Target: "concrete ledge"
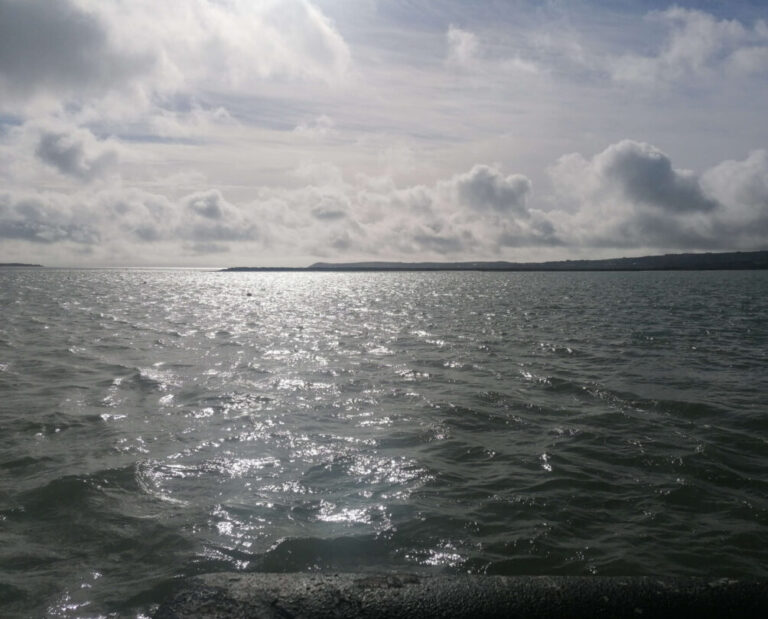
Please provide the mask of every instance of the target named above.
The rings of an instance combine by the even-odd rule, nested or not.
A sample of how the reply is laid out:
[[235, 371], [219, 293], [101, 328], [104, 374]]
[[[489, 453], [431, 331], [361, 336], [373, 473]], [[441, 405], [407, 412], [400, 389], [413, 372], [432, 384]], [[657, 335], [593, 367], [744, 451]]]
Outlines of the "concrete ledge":
[[402, 574], [316, 574], [218, 573], [193, 578], [170, 600], [162, 605], [153, 616], [157, 619], [206, 618], [286, 618], [290, 617], [335, 618], [357, 617], [370, 618], [397, 617], [420, 618], [444, 617], [477, 619], [481, 617], [517, 618], [670, 617], [702, 617], [723, 618], [768, 617], [768, 581], [690, 578], [624, 577], [514, 577], [492, 576], [429, 576]]

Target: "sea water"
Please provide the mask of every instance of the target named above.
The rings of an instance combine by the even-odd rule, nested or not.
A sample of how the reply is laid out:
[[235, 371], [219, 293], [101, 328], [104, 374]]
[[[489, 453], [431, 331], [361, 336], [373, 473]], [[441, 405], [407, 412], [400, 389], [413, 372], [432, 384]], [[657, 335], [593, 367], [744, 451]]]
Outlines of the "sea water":
[[468, 272], [402, 273], [228, 273], [188, 270], [104, 270], [0, 269], [0, 613], [4, 616], [135, 616], [150, 613], [185, 576], [223, 570], [288, 572], [397, 571], [458, 574], [643, 575], [768, 577], [768, 272], [490, 273]]

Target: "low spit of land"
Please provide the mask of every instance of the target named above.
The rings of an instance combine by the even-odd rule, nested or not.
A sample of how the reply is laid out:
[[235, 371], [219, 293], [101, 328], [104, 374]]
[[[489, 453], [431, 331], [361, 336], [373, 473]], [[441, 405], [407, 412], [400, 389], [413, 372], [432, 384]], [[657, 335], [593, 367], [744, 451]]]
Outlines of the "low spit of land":
[[714, 253], [687, 253], [637, 257], [590, 260], [572, 260], [541, 262], [507, 262], [503, 261], [485, 262], [481, 261], [465, 262], [368, 262], [334, 263], [319, 262], [306, 267], [293, 268], [285, 267], [231, 267], [223, 270], [231, 272], [254, 271], [637, 271], [660, 270], [723, 270], [768, 269], [768, 250], [762, 251]]

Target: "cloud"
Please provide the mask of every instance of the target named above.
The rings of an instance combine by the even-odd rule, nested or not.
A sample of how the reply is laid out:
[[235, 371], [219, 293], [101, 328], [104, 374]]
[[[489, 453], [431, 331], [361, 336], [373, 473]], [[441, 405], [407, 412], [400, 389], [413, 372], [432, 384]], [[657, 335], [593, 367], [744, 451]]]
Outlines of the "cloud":
[[330, 164], [297, 175], [307, 182], [297, 187], [260, 186], [253, 198], [230, 202], [218, 188], [195, 192], [176, 199], [134, 188], [85, 185], [71, 194], [48, 192], [4, 193], [0, 195], [0, 238], [19, 243], [87, 248], [103, 257], [118, 246], [129, 256], [155, 256], [161, 247], [171, 261], [173, 255], [259, 255], [267, 249], [285, 265], [296, 256], [355, 260], [360, 259], [505, 259], [512, 250], [625, 249], [694, 250], [762, 248], [768, 231], [768, 152], [757, 150], [741, 161], [725, 161], [699, 174], [675, 168], [668, 156], [651, 145], [625, 139], [590, 157], [576, 153], [562, 157], [549, 171], [556, 193], [547, 200], [550, 210], [538, 208], [530, 179], [520, 174], [507, 174], [495, 165], [480, 164], [429, 184], [398, 186], [391, 177], [358, 175], [349, 180]]
[[210, 138], [218, 130], [239, 125], [226, 108], [219, 106], [212, 108], [206, 108], [194, 101], [188, 110], [156, 108], [147, 115], [145, 121], [151, 135], [161, 139], [189, 140]]
[[315, 218], [320, 220], [331, 221], [341, 219], [347, 217], [347, 212], [345, 208], [335, 200], [331, 199], [332, 200], [326, 200], [311, 209], [311, 215]]
[[454, 189], [459, 202], [479, 211], [487, 209], [501, 213], [513, 213], [523, 216], [527, 216], [526, 199], [531, 189], [531, 182], [527, 177], [517, 174], [505, 177], [497, 168], [485, 165], [476, 165], [469, 172], [455, 176], [450, 182]]
[[83, 245], [95, 245], [126, 241], [143, 244], [165, 242], [188, 242], [199, 252], [206, 246], [223, 252], [221, 242], [258, 242], [263, 236], [255, 214], [248, 214], [238, 207], [226, 201], [220, 191], [214, 189], [188, 195], [174, 202], [165, 196], [136, 189], [106, 189], [95, 192], [86, 191], [69, 194], [54, 192], [18, 193], [7, 192], [0, 195], [0, 238], [41, 243], [68, 242]]
[[560, 209], [549, 213], [560, 229], [571, 229], [569, 244], [591, 247], [684, 249], [756, 249], [764, 247], [768, 224], [768, 158], [763, 150], [753, 153], [745, 160], [723, 162], [699, 175], [674, 168], [668, 156], [649, 144], [626, 140], [610, 146], [590, 159], [578, 154], [563, 156], [550, 171]]
[[449, 63], [459, 67], [469, 67], [475, 61], [479, 47], [477, 37], [474, 33], [456, 27], [451, 25], [446, 33], [447, 48], [447, 59]]
[[196, 193], [183, 198], [181, 202], [182, 211], [181, 215], [182, 220], [177, 232], [180, 238], [205, 243], [233, 241], [253, 241], [258, 240], [260, 235], [259, 228], [255, 221], [249, 218], [236, 206], [226, 201], [220, 191], [214, 189], [209, 191]]
[[609, 59], [608, 70], [616, 81], [644, 83], [673, 83], [677, 80], [695, 77], [711, 77], [718, 74], [752, 74], [768, 72], [768, 28], [763, 20], [758, 20], [751, 29], [737, 20], [718, 19], [706, 12], [674, 6], [666, 10], [649, 13], [648, 19], [660, 23], [670, 31], [664, 46], [655, 55], [626, 54]]
[[119, 107], [119, 96], [131, 99], [124, 111], [174, 101], [168, 96], [180, 92], [242, 92], [257, 90], [265, 80], [295, 80], [335, 84], [344, 79], [350, 64], [350, 50], [329, 19], [308, 0], [267, 0], [256, 3], [234, 1], [188, 0], [167, 3], [142, 0], [104, 2], [93, 0], [0, 0], [0, 85], [4, 90], [3, 107], [12, 110], [46, 99], [54, 107], [64, 102]]
[[84, 181], [91, 181], [104, 176], [117, 167], [119, 158], [116, 146], [105, 141], [96, 139], [89, 130], [67, 127], [41, 128], [35, 154], [40, 160], [56, 169], [63, 174]]
[[533, 60], [523, 58], [517, 54], [505, 55], [493, 50], [494, 45], [480, 39], [476, 33], [450, 25], [445, 35], [446, 41], [446, 63], [448, 67], [464, 70], [471, 70], [472, 74], [476, 74], [486, 76], [490, 79], [497, 79], [509, 74], [518, 76], [522, 73], [529, 74], [536, 74], [541, 70]]
[[589, 20], [581, 20], [576, 9], [567, 20], [549, 19], [538, 25], [515, 31], [506, 37], [495, 37], [490, 31], [481, 42], [474, 33], [451, 26], [446, 35], [448, 46], [448, 65], [484, 71], [495, 80], [514, 70], [518, 77], [523, 73], [544, 75], [559, 82], [565, 80], [578, 85], [612, 82], [623, 86], [679, 88], [690, 84], [719, 86], [721, 80], [768, 76], [768, 24], [762, 19], [750, 25], [736, 19], [720, 19], [705, 11], [674, 6], [665, 10], [650, 11], [645, 17], [645, 27], [625, 22], [620, 28], [627, 33], [618, 41], [613, 39], [611, 30], [598, 27]]
[[90, 222], [87, 213], [61, 196], [50, 195], [40, 196], [35, 195], [16, 197], [8, 193], [1, 193], [0, 198], [0, 239], [20, 240], [38, 244], [50, 244], [68, 241], [78, 244], [97, 244], [101, 239], [99, 229]]
[[[377, 255], [389, 260], [393, 256], [430, 255], [440, 257], [467, 255], [474, 252], [490, 256], [497, 255], [505, 246], [555, 245], [555, 230], [542, 213], [527, 208], [526, 201], [531, 188], [531, 181], [522, 175], [505, 175], [497, 166], [475, 165], [468, 171], [437, 181], [432, 185], [417, 185], [397, 187], [389, 177], [359, 177], [351, 185], [329, 171], [326, 178], [332, 181], [287, 192], [279, 191], [272, 192], [273, 199], [284, 202], [283, 211], [292, 213], [297, 219], [287, 224], [303, 228], [302, 235], [317, 239], [312, 245], [312, 251], [319, 254], [327, 253], [329, 246], [348, 255]], [[307, 210], [305, 205], [311, 205], [311, 218], [300, 215]]]
[[99, 17], [68, 0], [53, 2], [45, 0], [0, 0], [0, 83], [3, 87], [3, 99], [18, 100], [47, 92], [62, 96], [100, 94], [120, 84], [153, 70], [155, 61], [151, 55], [118, 49], [111, 40], [103, 22]]
[[98, 2], [89, 3], [99, 14], [110, 35], [122, 49], [143, 51], [156, 59], [160, 71], [154, 84], [154, 88], [163, 89], [162, 78], [178, 89], [201, 87], [210, 89], [247, 91], [268, 79], [290, 79], [337, 83], [345, 77], [351, 61], [349, 48], [330, 20], [308, 0], [266, 0], [259, 2], [196, 0], [181, 0], [171, 3], [159, 3], [148, 0], [134, 0], [115, 4]]
[[705, 212], [715, 210], [719, 203], [704, 195], [696, 175], [687, 171], [673, 169], [671, 161], [667, 155], [650, 145], [629, 140], [625, 140], [607, 148], [591, 161], [592, 172], [600, 177], [601, 183], [607, 188], [611, 188], [632, 204], [652, 207], [669, 212]]
[[321, 115], [309, 121], [301, 123], [294, 128], [293, 133], [311, 140], [320, 140], [329, 136], [334, 132], [335, 124], [332, 118], [326, 115]]
[[765, 247], [768, 236], [768, 153], [765, 149], [751, 152], [743, 161], [728, 160], [721, 163], [708, 170], [702, 175], [701, 182], [706, 191], [716, 197], [725, 207], [719, 221], [721, 232], [725, 238], [735, 241], [744, 246]]
[[746, 159], [742, 161], [728, 160], [721, 163], [706, 172], [702, 177], [702, 185], [712, 194], [724, 203], [742, 209], [768, 210], [768, 152], [764, 150], [757, 150], [750, 153]]

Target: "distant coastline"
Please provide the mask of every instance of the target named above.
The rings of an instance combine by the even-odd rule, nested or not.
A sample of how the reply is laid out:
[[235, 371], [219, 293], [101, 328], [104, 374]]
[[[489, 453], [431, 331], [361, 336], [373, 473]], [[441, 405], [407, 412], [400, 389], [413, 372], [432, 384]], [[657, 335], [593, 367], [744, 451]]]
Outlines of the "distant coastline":
[[643, 271], [682, 270], [757, 270], [768, 269], [768, 250], [747, 252], [690, 253], [658, 255], [638, 257], [589, 260], [573, 260], [538, 262], [475, 261], [469, 262], [368, 262], [334, 263], [319, 262], [306, 267], [231, 267], [221, 270], [225, 272], [274, 272], [339, 271]]
[[40, 264], [17, 263], [0, 263], [0, 268], [7, 267], [37, 267], [39, 268], [44, 266]]

